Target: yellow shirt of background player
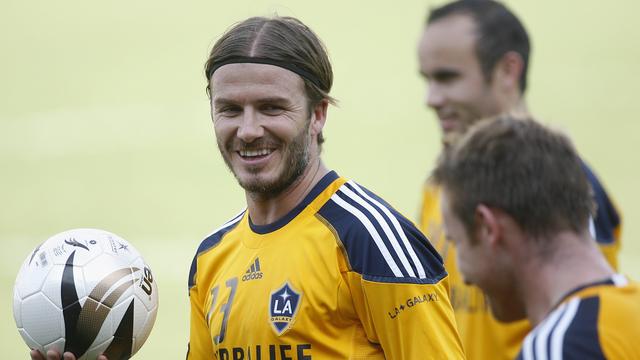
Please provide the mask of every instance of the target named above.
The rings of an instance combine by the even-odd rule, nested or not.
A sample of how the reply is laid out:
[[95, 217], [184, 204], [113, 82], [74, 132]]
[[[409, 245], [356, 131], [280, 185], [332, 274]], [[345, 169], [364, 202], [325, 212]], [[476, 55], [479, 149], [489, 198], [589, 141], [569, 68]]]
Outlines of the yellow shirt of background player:
[[529, 322], [525, 320], [508, 324], [501, 323], [494, 319], [482, 292], [478, 287], [465, 284], [458, 270], [456, 260], [456, 251], [452, 242], [446, 240], [442, 226], [442, 218], [440, 208], [440, 188], [427, 183], [424, 188], [423, 199], [423, 205], [420, 220], [420, 228], [427, 235], [443, 258], [450, 279], [450, 296], [464, 350], [468, 359], [482, 359], [511, 360], [516, 357], [520, 348], [522, 341], [531, 328]]

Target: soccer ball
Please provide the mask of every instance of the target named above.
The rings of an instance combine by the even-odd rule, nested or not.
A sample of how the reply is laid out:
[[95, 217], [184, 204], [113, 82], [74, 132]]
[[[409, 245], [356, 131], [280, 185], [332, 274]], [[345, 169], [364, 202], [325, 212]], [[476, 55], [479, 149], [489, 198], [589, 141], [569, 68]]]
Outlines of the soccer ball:
[[150, 269], [137, 250], [125, 240], [109, 232], [95, 229], [76, 229], [60, 233], [48, 239], [29, 254], [20, 269], [15, 283], [13, 307], [15, 321], [20, 334], [30, 348], [39, 350], [43, 354], [52, 349], [61, 353], [71, 351], [79, 359], [95, 360], [103, 352], [110, 360], [127, 359], [138, 351], [149, 335], [155, 320], [158, 306], [158, 290]]

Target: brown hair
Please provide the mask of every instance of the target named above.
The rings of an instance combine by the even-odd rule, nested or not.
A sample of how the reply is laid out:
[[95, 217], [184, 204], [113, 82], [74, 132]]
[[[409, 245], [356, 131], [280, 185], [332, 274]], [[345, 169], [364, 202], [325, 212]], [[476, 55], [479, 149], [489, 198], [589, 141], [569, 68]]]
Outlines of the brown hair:
[[[329, 94], [332, 86], [333, 78], [332, 68], [328, 57], [326, 49], [321, 41], [313, 31], [296, 18], [276, 16], [272, 18], [262, 17], [252, 17], [236, 24], [226, 31], [213, 47], [205, 64], [205, 74], [207, 81], [207, 91], [210, 95], [209, 83], [213, 73], [215, 64], [222, 62], [226, 59], [240, 56], [271, 59], [282, 62], [287, 62], [311, 75], [316, 79], [315, 83], [302, 76], [308, 103], [309, 116], [314, 107], [323, 100], [327, 100], [332, 104], [336, 102]], [[324, 142], [323, 135], [318, 134], [318, 144]]]
[[431, 10], [427, 20], [427, 25], [444, 18], [455, 15], [470, 15], [475, 23], [477, 35], [476, 44], [476, 54], [486, 80], [490, 79], [496, 65], [507, 52], [513, 51], [519, 54], [523, 60], [523, 70], [519, 80], [519, 86], [521, 93], [525, 92], [527, 85], [527, 77], [530, 49], [530, 42], [526, 29], [518, 18], [502, 3], [491, 0], [461, 0], [452, 2]]
[[531, 119], [518, 119], [511, 116], [503, 116], [496, 119], [482, 121], [474, 125], [449, 151], [444, 153], [433, 175], [436, 182], [443, 186], [449, 197], [452, 211], [459, 217], [469, 233], [475, 229], [475, 210], [479, 204], [500, 209], [510, 215], [526, 233], [535, 238], [541, 238], [559, 231], [570, 230], [579, 233], [585, 230], [594, 208], [590, 184], [582, 167], [582, 163], [568, 137], [544, 126]]

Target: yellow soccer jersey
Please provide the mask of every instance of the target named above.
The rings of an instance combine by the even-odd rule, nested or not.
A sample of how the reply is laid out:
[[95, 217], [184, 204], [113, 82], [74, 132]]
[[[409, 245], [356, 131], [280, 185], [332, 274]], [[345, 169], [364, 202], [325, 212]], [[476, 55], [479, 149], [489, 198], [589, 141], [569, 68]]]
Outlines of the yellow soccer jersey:
[[190, 344], [187, 359], [245, 360], [374, 359], [461, 359], [463, 355], [448, 294], [448, 280], [440, 257], [420, 231], [408, 220], [371, 192], [331, 171], [318, 183], [298, 206], [277, 222], [262, 226], [252, 224], [248, 213], [244, 212], [225, 224], [202, 242], [193, 261], [189, 277], [189, 290], [191, 307]]
[[623, 275], [614, 275], [611, 279], [581, 287], [571, 292], [525, 339], [518, 359], [530, 360], [553, 359], [577, 360], [588, 359], [608, 359], [623, 360], [640, 359], [640, 347], [637, 342], [640, 337], [640, 290], [636, 283], [630, 283]]
[[[530, 330], [530, 325], [526, 320], [505, 324], [494, 319], [482, 291], [478, 287], [465, 284], [458, 270], [456, 259], [456, 250], [452, 242], [446, 240], [443, 229], [440, 205], [440, 188], [428, 182], [424, 187], [420, 220], [420, 228], [434, 243], [444, 260], [445, 267], [449, 274], [451, 302], [454, 308], [458, 329], [467, 358], [473, 360], [496, 359], [513, 359], [517, 354], [523, 339]], [[617, 255], [619, 247], [620, 226], [620, 219], [618, 214], [600, 183], [585, 164], [584, 169], [592, 186], [598, 208], [593, 223], [597, 241], [602, 252], [613, 267], [617, 268]]]

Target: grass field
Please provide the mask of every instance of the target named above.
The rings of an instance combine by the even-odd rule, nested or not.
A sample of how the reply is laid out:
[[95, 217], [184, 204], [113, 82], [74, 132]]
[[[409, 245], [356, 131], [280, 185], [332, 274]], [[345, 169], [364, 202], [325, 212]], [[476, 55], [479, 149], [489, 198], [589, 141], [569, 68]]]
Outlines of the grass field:
[[[12, 289], [18, 267], [33, 247], [52, 234], [75, 227], [104, 228], [125, 237], [141, 251], [154, 270], [160, 292], [160, 312], [153, 332], [137, 359], [178, 359], [184, 356], [188, 335], [187, 273], [191, 259], [202, 237], [244, 207], [244, 197], [216, 152], [201, 68], [211, 44], [229, 25], [248, 16], [278, 14], [300, 17], [324, 39], [332, 58], [335, 75], [334, 95], [341, 103], [329, 111], [324, 160], [332, 168], [378, 192], [412, 219], [417, 213], [420, 187], [440, 147], [434, 117], [423, 105], [424, 87], [418, 76], [415, 47], [429, 2], [425, 1], [258, 1], [241, 0], [233, 2], [195, 1], [68, 1], [60, 2], [4, 0], [0, 21], [0, 39], [3, 46], [0, 62], [0, 185], [0, 339], [5, 359], [27, 358], [27, 349], [15, 329], [11, 313]], [[533, 49], [528, 100], [531, 110], [541, 118], [570, 132], [584, 158], [594, 167], [624, 213], [622, 272], [640, 280], [640, 192], [636, 183], [640, 170], [637, 158], [640, 146], [640, 102], [636, 98], [640, 91], [640, 32], [634, 24], [640, 5], [634, 1], [519, 1], [506, 2], [522, 17], [532, 36]]]

